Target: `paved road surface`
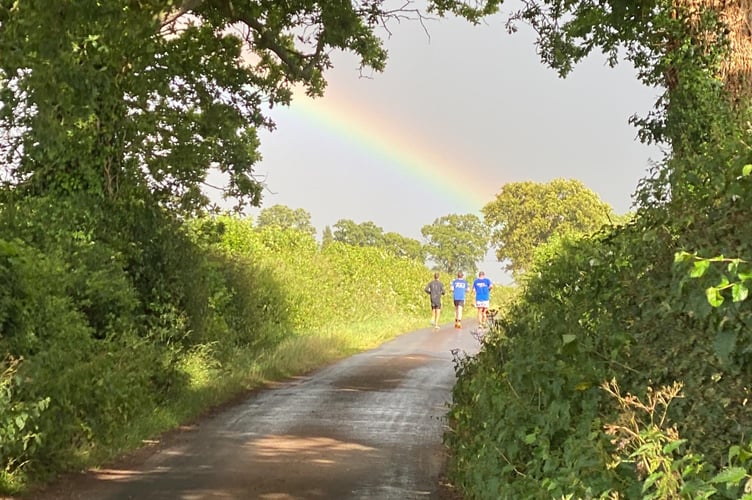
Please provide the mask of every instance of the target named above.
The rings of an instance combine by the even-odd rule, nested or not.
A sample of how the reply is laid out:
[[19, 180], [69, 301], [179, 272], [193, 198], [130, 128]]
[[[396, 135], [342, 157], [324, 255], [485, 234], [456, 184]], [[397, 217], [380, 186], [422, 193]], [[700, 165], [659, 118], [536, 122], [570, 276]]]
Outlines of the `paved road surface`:
[[131, 499], [146, 500], [253, 499], [286, 500], [309, 499], [375, 499], [382, 500], [440, 499], [439, 476], [444, 460], [441, 438], [447, 406], [454, 382], [453, 349], [475, 354], [479, 345], [466, 327], [459, 331], [447, 325], [438, 331], [425, 329], [406, 334], [371, 351], [358, 354], [312, 374], [258, 393], [245, 401], [203, 421], [135, 462], [97, 471], [60, 485], [42, 497], [64, 499], [118, 500]]

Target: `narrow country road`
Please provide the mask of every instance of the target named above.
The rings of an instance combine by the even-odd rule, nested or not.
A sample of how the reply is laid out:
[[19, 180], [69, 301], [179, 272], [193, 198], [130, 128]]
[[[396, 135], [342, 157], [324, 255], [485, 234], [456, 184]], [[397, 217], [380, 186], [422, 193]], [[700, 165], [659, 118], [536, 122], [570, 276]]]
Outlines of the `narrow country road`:
[[399, 500], [440, 498], [439, 476], [445, 461], [441, 442], [445, 415], [455, 379], [452, 350], [474, 354], [480, 346], [467, 327], [457, 331], [450, 324], [436, 331], [427, 328], [403, 335], [375, 349], [349, 358], [314, 373], [257, 393], [248, 399], [202, 421], [140, 459], [92, 472], [61, 485], [39, 497], [64, 500], [237, 499], [385, 499]]

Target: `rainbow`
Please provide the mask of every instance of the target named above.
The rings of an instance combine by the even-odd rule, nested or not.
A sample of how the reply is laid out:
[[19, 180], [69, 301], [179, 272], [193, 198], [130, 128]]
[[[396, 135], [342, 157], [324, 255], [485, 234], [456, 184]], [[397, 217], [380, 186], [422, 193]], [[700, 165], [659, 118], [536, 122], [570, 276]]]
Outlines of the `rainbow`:
[[297, 92], [288, 111], [296, 117], [325, 130], [340, 141], [345, 141], [377, 159], [394, 174], [421, 184], [447, 200], [462, 213], [480, 213], [480, 208], [494, 198], [496, 190], [502, 183], [498, 181], [487, 183], [473, 175], [471, 169], [463, 168], [460, 162], [438, 151], [424, 140], [420, 141], [420, 135], [406, 130], [393, 122], [388, 122], [376, 112], [371, 112], [360, 105], [356, 106], [344, 99], [327, 94], [322, 98], [314, 99]]

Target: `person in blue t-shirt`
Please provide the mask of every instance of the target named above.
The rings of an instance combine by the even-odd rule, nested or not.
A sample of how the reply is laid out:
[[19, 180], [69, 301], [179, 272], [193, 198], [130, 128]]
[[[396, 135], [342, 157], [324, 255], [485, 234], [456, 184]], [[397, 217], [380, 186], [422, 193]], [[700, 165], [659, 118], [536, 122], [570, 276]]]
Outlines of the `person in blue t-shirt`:
[[461, 328], [461, 323], [463, 310], [468, 283], [464, 278], [464, 273], [461, 271], [457, 273], [457, 278], [451, 282], [451, 288], [453, 292], [453, 297], [455, 308], [455, 328]]
[[492, 288], [492, 284], [489, 278], [486, 278], [484, 272], [480, 271], [477, 278], [473, 281], [473, 288], [475, 295], [475, 304], [478, 311], [478, 320], [480, 325], [483, 326], [486, 324], [488, 309], [490, 305], [490, 291]]

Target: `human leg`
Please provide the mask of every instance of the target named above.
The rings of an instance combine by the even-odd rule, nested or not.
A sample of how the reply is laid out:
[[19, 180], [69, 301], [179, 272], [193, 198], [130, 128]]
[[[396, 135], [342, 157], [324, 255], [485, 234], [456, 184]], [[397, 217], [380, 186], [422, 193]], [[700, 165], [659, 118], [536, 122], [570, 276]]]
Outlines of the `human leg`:
[[477, 301], [476, 306], [478, 309], [478, 320], [480, 326], [484, 326], [486, 322], [487, 318], [487, 313], [489, 305], [489, 301]]

